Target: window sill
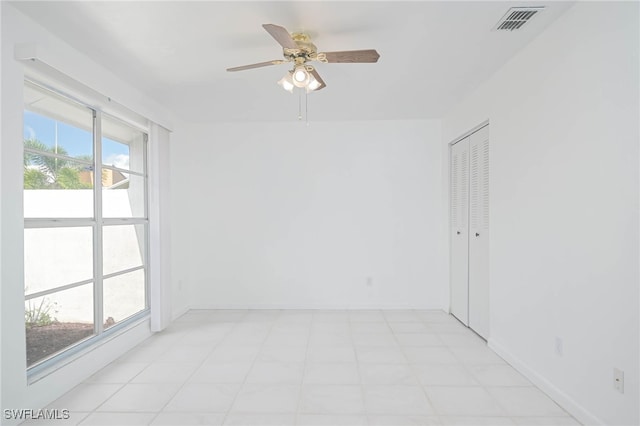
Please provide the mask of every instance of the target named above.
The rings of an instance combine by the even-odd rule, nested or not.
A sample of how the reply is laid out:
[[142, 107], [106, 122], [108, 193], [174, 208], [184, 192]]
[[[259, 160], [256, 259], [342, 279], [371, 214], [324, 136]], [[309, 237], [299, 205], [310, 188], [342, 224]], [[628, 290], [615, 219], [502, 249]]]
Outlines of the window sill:
[[103, 346], [111, 341], [116, 339], [142, 324], [146, 322], [150, 323], [150, 312], [148, 309], [135, 315], [127, 320], [115, 325], [101, 334], [91, 337], [86, 340], [75, 345], [53, 357], [27, 369], [27, 385], [31, 385], [41, 380]]

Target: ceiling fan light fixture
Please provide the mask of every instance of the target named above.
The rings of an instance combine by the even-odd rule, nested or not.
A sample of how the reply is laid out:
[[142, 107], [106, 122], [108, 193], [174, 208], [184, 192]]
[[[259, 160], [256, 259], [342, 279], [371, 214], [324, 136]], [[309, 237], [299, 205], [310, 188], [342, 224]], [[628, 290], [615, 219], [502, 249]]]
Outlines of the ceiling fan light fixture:
[[306, 87], [307, 92], [315, 91], [317, 89], [321, 86], [321, 83], [312, 75], [310, 75], [310, 77], [308, 85]]
[[290, 73], [289, 71], [282, 79], [278, 81], [278, 84], [285, 90], [293, 94], [294, 84], [291, 71]]
[[303, 88], [307, 87], [309, 83], [310, 79], [310, 75], [305, 66], [303, 65], [299, 65], [294, 68], [292, 76], [293, 76], [293, 83], [296, 87]]

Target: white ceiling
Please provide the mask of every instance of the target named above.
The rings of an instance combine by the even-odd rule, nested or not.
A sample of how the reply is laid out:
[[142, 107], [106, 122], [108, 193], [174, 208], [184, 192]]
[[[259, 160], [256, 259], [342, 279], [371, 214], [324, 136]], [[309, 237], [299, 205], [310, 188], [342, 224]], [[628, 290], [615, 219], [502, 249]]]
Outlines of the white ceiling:
[[[73, 2], [13, 2], [16, 7], [68, 43], [162, 103], [184, 120], [194, 122], [295, 120], [298, 113], [298, 96], [285, 92], [276, 83], [291, 66], [285, 64], [233, 73], [226, 72], [225, 68], [282, 58], [282, 49], [261, 26], [264, 22], [282, 25], [292, 32], [307, 31], [320, 51], [331, 51], [376, 48], [381, 56], [378, 64], [316, 64], [328, 88], [308, 96], [310, 120], [359, 120], [440, 118], [454, 105], [504, 64], [570, 6], [571, 2], [544, 0], [524, 3], [511, 1], [435, 2], [362, 1], [226, 2], [213, 1]], [[510, 6], [543, 6], [547, 8], [519, 30], [510, 32], [492, 30]]]

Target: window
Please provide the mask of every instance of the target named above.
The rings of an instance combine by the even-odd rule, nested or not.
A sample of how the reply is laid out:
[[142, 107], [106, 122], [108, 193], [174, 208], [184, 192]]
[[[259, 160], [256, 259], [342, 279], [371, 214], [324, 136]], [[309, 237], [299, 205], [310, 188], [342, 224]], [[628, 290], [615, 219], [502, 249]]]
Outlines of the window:
[[126, 123], [30, 82], [25, 82], [24, 137], [24, 212], [25, 218], [24, 241], [26, 357], [29, 368], [51, 362], [68, 351], [99, 338], [105, 333], [143, 314], [148, 310], [147, 247], [148, 223], [147, 214], [146, 133]]

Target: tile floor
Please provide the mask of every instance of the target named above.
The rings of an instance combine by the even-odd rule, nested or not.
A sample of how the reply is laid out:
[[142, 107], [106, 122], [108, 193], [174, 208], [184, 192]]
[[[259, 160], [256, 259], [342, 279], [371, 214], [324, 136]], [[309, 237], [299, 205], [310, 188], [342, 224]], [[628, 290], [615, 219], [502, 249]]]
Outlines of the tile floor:
[[498, 425], [575, 425], [579, 423], [488, 348], [483, 341], [449, 315], [435, 311], [196, 311], [181, 316], [169, 329], [152, 337], [53, 403], [49, 408], [66, 408], [72, 411], [68, 423], [57, 421], [55, 425], [70, 424], [93, 425]]

